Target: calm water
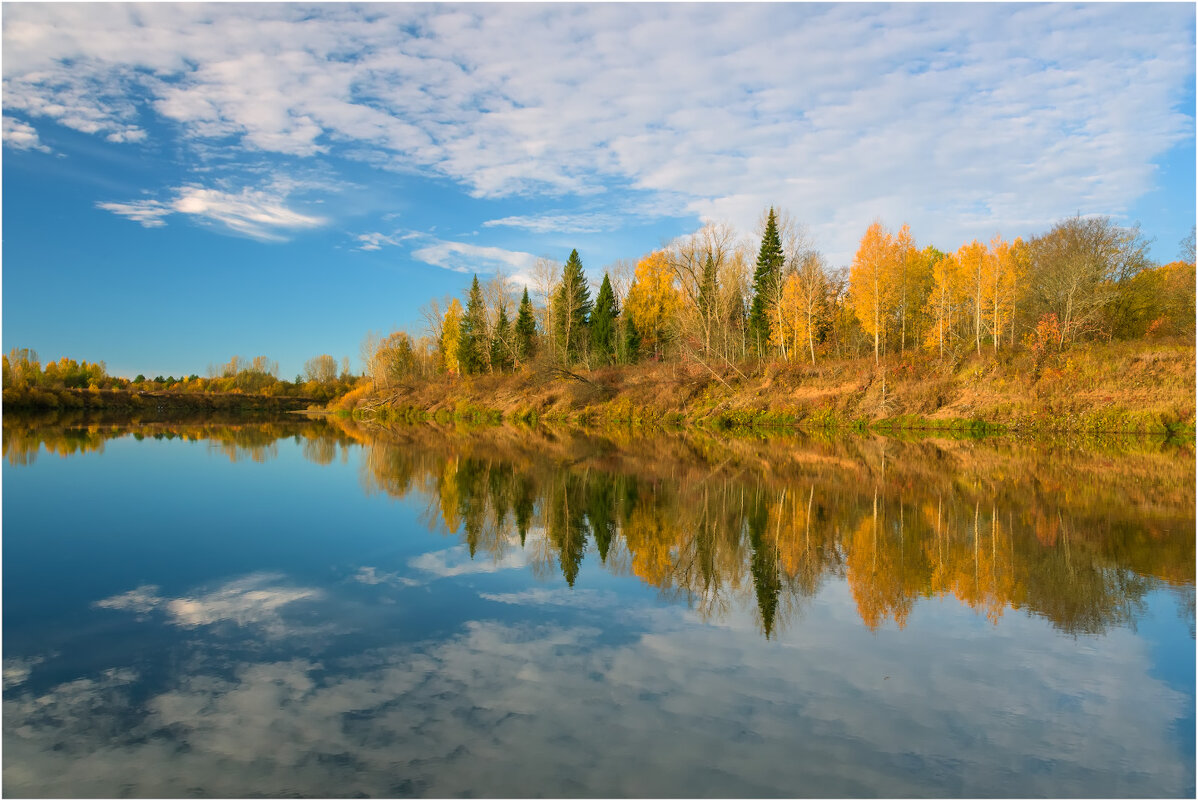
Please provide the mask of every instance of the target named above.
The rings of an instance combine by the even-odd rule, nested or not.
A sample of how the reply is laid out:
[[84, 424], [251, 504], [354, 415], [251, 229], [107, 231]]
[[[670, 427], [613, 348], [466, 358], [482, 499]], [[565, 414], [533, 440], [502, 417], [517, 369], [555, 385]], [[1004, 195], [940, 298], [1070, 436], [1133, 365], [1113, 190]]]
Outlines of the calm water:
[[1047, 443], [731, 437], [420, 427], [387, 432], [324, 419], [237, 424], [31, 425], [5, 416], [3, 481], [3, 784], [7, 796], [375, 795], [392, 796], [1193, 796], [1195, 791], [1195, 460], [1193, 446], [1150, 441]]

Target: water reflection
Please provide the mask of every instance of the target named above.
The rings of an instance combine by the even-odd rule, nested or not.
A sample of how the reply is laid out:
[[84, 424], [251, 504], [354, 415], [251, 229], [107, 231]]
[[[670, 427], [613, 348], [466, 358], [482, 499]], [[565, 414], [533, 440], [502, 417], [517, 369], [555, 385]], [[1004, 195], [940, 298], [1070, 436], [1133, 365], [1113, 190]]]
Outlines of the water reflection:
[[426, 498], [429, 529], [459, 536], [473, 559], [507, 564], [515, 551], [540, 577], [559, 572], [573, 588], [584, 559], [594, 558], [616, 575], [630, 574], [715, 621], [740, 604], [753, 606], [763, 635], [771, 638], [829, 578], [846, 578], [862, 622], [869, 628], [904, 625], [920, 599], [952, 597], [996, 623], [1009, 609], [1026, 609], [1071, 634], [1098, 634], [1135, 621], [1147, 591], [1164, 585], [1175, 590], [1193, 631], [1194, 544], [1193, 444], [1139, 440], [1047, 446], [1010, 441], [896, 440], [881, 438], [716, 437], [711, 435], [420, 426], [384, 428], [332, 417], [251, 423], [24, 424], [4, 418], [4, 452], [11, 465], [31, 464], [41, 448], [58, 455], [102, 450], [105, 440], [125, 436], [203, 441], [232, 460], [273, 458], [279, 438], [294, 437], [306, 458], [321, 465], [348, 458], [349, 447], [361, 446], [361, 483], [367, 492]]
[[[38, 455], [98, 453], [111, 441], [109, 460], [135, 437], [208, 450], [215, 473], [232, 461], [263, 505], [295, 505], [289, 458], [330, 488], [339, 529], [321, 532], [333, 545], [308, 557], [320, 569], [284, 570], [269, 548], [248, 568], [216, 560], [205, 583], [173, 582], [175, 566], [158, 562], [37, 632], [5, 637], [4, 783], [13, 795], [626, 796], [1146, 796], [1193, 795], [1193, 647], [1174, 617], [1166, 627], [1152, 613], [1194, 615], [1193, 445], [1141, 441], [1040, 445], [1009, 441], [771, 438], [430, 426], [383, 429], [334, 418], [240, 423], [26, 424], [4, 417], [4, 455], [26, 477], [60, 465]], [[391, 498], [404, 500], [434, 536], [397, 526], [360, 542], [346, 534], [399, 517]], [[312, 535], [291, 519], [283, 548]], [[9, 571], [31, 558], [5, 540]], [[386, 537], [418, 544], [388, 556]], [[180, 508], [191, 496], [182, 486], [168, 504]], [[38, 536], [9, 530], [19, 545]], [[372, 518], [371, 504], [395, 514]]]

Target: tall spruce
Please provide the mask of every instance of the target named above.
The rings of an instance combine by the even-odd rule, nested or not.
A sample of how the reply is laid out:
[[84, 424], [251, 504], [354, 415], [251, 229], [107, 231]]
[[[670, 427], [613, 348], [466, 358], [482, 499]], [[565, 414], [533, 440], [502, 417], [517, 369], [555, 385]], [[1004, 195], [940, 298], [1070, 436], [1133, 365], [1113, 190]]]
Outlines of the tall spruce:
[[617, 338], [617, 326], [619, 314], [618, 304], [606, 271], [590, 317], [590, 332], [592, 352], [598, 364], [610, 364], [616, 354]]
[[771, 304], [780, 284], [784, 256], [774, 211], [771, 206], [769, 212], [753, 279], [753, 296], [749, 317], [749, 337], [759, 354], [763, 354], [767, 351], [770, 335], [769, 313]]
[[536, 325], [534, 312], [527, 289], [525, 287], [515, 323], [516, 358], [521, 364], [533, 358], [536, 348]]
[[508, 319], [505, 308], [501, 305], [491, 341], [490, 354], [491, 369], [495, 372], [503, 372], [511, 369], [513, 365], [513, 360], [511, 344], [511, 326]]
[[564, 361], [571, 362], [582, 352], [586, 341], [589, 316], [592, 309], [592, 303], [582, 265], [576, 249], [572, 251], [564, 266], [560, 286], [555, 298], [554, 321], [555, 335]]
[[489, 354], [489, 342], [486, 335], [485, 312], [485, 305], [477, 276], [475, 274], [468, 298], [467, 306], [460, 325], [461, 332], [458, 347], [458, 360], [462, 374], [475, 374], [483, 371], [487, 366]]
[[619, 324], [618, 359], [621, 364], [633, 364], [637, 362], [640, 356], [641, 340], [641, 335], [630, 315], [624, 314], [618, 320]]

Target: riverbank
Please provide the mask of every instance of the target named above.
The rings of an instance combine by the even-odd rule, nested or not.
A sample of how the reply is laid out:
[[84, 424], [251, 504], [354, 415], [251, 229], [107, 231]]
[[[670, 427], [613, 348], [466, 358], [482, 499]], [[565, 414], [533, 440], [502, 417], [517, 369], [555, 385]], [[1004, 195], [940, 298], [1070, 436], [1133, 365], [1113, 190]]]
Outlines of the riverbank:
[[5, 411], [35, 412], [81, 410], [90, 412], [184, 414], [216, 412], [281, 413], [306, 409], [319, 402], [313, 398], [230, 393], [210, 393], [146, 392], [129, 390], [61, 388], [57, 389], [22, 389], [4, 389], [3, 402]]
[[872, 357], [810, 365], [762, 364], [752, 367], [644, 364], [631, 367], [569, 372], [547, 368], [506, 375], [446, 377], [423, 383], [373, 390], [365, 387], [346, 396], [333, 409], [383, 419], [494, 420], [701, 426], [715, 428], [792, 426], [804, 429], [847, 428], [890, 430], [924, 430], [1117, 433], [1193, 435], [1195, 418], [1195, 350], [1192, 344], [1130, 342], [1101, 344], [1045, 357], [1038, 363], [1027, 352], [974, 355], [949, 363], [924, 355], [891, 356], [876, 368]]

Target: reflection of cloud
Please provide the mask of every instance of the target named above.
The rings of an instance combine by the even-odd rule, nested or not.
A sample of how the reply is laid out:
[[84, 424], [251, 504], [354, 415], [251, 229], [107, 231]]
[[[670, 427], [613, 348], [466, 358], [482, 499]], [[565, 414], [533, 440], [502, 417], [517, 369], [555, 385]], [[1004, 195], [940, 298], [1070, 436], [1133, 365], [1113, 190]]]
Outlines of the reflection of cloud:
[[446, 577], [480, 573], [490, 573], [504, 570], [524, 568], [528, 563], [527, 554], [522, 550], [510, 550], [497, 557], [488, 554], [472, 559], [466, 546], [457, 546], [444, 550], [425, 553], [410, 560], [409, 566], [442, 577]]
[[276, 586], [281, 577], [273, 574], [259, 573], [231, 581], [213, 591], [193, 597], [167, 599], [157, 596], [157, 587], [145, 586], [96, 602], [97, 607], [128, 611], [144, 614], [156, 609], [165, 610], [171, 623], [178, 626], [188, 628], [228, 621], [241, 626], [262, 626], [276, 629], [280, 623], [279, 614], [282, 607], [300, 600], [316, 600], [324, 595], [317, 589]]
[[688, 624], [683, 610], [670, 610], [637, 638], [611, 643], [600, 628], [473, 622], [457, 636], [422, 648], [390, 647], [335, 659], [204, 665], [136, 707], [124, 673], [64, 684], [40, 696], [21, 694], [5, 697], [5, 789], [9, 794], [179, 796], [194, 788], [219, 796], [295, 793], [342, 797], [358, 794], [456, 796], [484, 790], [491, 796], [746, 796], [977, 795], [1048, 796], [1065, 794], [1184, 795], [1193, 787], [1193, 771], [1167, 729], [1193, 701], [1151, 677], [1151, 664], [1135, 634], [1121, 630], [1082, 649], [1041, 621], [1019, 617], [1000, 630], [975, 629], [965, 609], [913, 621], [908, 632], [873, 635], [859, 630], [848, 597], [822, 598], [822, 614], [783, 642], [763, 643], [748, 615], [724, 630]]
[[353, 576], [354, 580], [363, 584], [372, 585], [387, 584], [387, 585], [408, 587], [421, 585], [420, 581], [394, 573], [380, 572], [375, 567], [364, 566]]
[[568, 592], [546, 588], [534, 588], [523, 591], [507, 593], [479, 593], [481, 598], [495, 602], [523, 606], [561, 606], [596, 609], [619, 606], [621, 602], [618, 596], [613, 593], [584, 589], [572, 589]]
[[6, 690], [24, 683], [30, 676], [34, 667], [44, 661], [44, 657], [33, 657], [29, 658], [5, 658], [3, 662], [3, 689]]
[[153, 585], [144, 585], [135, 589], [96, 602], [95, 607], [134, 612], [140, 615], [145, 614], [157, 608], [163, 603], [163, 599], [157, 595], [158, 587]]

